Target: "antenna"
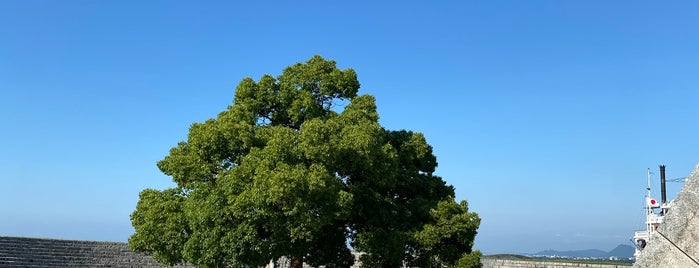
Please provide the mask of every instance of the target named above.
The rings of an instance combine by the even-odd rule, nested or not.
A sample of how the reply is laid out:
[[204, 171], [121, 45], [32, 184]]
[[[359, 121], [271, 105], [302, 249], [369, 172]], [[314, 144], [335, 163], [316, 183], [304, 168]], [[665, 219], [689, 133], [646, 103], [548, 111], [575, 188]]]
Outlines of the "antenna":
[[687, 177], [681, 177], [679, 178], [667, 180], [667, 182], [687, 182], [685, 181], [689, 178]]
[[647, 175], [647, 183], [648, 197], [650, 197], [651, 183], [650, 185], [651, 177], [651, 172], [650, 168], [648, 168]]

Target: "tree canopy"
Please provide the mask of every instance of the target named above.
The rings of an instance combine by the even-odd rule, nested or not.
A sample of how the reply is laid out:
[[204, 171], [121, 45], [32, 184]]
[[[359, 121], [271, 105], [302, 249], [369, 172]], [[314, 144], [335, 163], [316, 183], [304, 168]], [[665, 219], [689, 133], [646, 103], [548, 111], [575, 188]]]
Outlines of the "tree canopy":
[[233, 103], [215, 118], [191, 125], [187, 139], [171, 149], [168, 155], [158, 163], [159, 169], [174, 180], [176, 187], [160, 191], [151, 189], [143, 190], [131, 220], [136, 232], [129, 238], [129, 244], [135, 251], [150, 253], [159, 261], [169, 265], [186, 262], [204, 267], [238, 267], [261, 266], [283, 257], [289, 257], [296, 268], [304, 262], [312, 266], [349, 267], [355, 262], [350, 248], [361, 253], [362, 267], [479, 267], [480, 252], [471, 250], [480, 220], [475, 212], [469, 212], [466, 201], [455, 202], [453, 187], [434, 174], [437, 161], [423, 135], [412, 131], [384, 129], [380, 124], [374, 96], [357, 94], [360, 85], [353, 69], [338, 70], [335, 62], [315, 56], [305, 62], [288, 66], [279, 76], [264, 75], [257, 81], [246, 77], [237, 86]]

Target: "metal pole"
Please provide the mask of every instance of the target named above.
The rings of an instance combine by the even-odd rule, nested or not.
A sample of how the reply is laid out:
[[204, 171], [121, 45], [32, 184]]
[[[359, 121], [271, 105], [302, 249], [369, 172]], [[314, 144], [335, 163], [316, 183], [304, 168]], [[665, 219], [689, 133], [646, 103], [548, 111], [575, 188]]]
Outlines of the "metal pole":
[[647, 192], [646, 209], [646, 224], [648, 237], [650, 237], [651, 233], [652, 233], [653, 227], [650, 221], [650, 215], [653, 214], [652, 206], [650, 203], [650, 199], [652, 199], [651, 194], [651, 183], [650, 185], [651, 179], [651, 171], [649, 167], [648, 170], [648, 185], [647, 189], [648, 193]]
[[667, 202], [666, 197], [666, 177], [665, 175], [666, 167], [665, 165], [661, 165], [659, 166], [660, 170], [660, 174], [661, 188], [661, 204], [665, 204]]

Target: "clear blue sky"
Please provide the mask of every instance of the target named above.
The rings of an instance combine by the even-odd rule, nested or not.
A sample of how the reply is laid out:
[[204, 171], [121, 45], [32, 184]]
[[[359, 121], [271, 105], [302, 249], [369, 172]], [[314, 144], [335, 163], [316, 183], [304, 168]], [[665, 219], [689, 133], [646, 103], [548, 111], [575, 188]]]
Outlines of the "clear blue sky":
[[[487, 253], [532, 252], [547, 249], [610, 249], [629, 240], [634, 229], [642, 227], [646, 168], [668, 164], [668, 178], [687, 177], [699, 160], [699, 15], [699, 1], [358, 1], [295, 1], [243, 3], [232, 1], [4, 1], [0, 3], [0, 235], [125, 241], [133, 231], [129, 219], [142, 188], [170, 188], [173, 184], [154, 164], [186, 136], [189, 125], [215, 116], [232, 102], [235, 85], [243, 78], [280, 73], [283, 68], [317, 54], [336, 60], [341, 68], [355, 68], [362, 85], [360, 92], [376, 96], [382, 125], [390, 129], [407, 129], [424, 133], [439, 160], [438, 174], [457, 189], [457, 199], [466, 199], [483, 220], [475, 246]], [[676, 183], [669, 186], [672, 198], [682, 185]]]

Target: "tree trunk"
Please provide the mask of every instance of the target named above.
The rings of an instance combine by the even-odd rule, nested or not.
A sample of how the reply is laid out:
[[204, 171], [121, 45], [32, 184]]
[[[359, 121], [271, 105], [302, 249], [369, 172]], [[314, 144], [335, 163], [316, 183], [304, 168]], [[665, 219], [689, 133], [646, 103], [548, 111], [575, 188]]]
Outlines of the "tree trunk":
[[302, 268], [303, 266], [303, 258], [301, 257], [292, 257], [291, 259], [290, 268]]

